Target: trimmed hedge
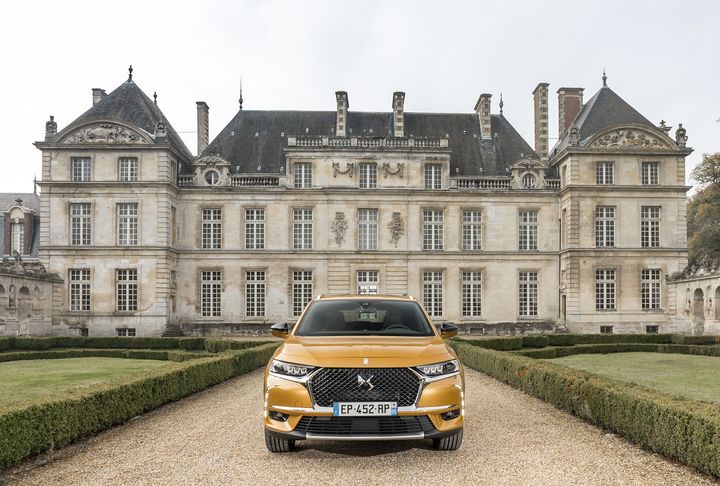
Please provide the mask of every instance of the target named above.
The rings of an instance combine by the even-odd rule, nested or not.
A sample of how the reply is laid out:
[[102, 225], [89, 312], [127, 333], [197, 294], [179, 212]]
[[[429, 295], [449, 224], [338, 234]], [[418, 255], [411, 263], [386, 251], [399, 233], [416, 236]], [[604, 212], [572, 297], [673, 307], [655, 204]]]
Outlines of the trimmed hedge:
[[517, 336], [512, 337], [492, 338], [486, 339], [466, 340], [458, 340], [462, 342], [466, 342], [479, 347], [501, 351], [520, 350], [523, 346], [523, 337]]
[[212, 353], [219, 353], [228, 350], [241, 350], [273, 342], [275, 341], [242, 341], [222, 339], [207, 338], [204, 342], [205, 350]]
[[15, 337], [0, 337], [0, 352], [9, 350], [13, 348], [14, 338]]
[[[0, 412], [0, 470], [13, 466], [29, 456], [51, 449], [58, 448], [112, 426], [125, 422], [138, 415], [236, 376], [264, 366], [280, 343], [272, 343], [243, 350], [232, 350], [217, 356], [191, 360], [170, 371], [159, 369], [123, 382], [101, 385], [86, 389], [80, 396], [33, 405], [23, 409]], [[148, 351], [135, 351], [142, 354]]]
[[483, 348], [460, 340], [449, 342], [464, 364], [471, 368], [481, 371], [597, 425], [624, 436], [646, 448], [682, 462], [720, 478], [720, 406], [673, 397], [634, 385], [606, 379], [584, 372], [533, 359], [513, 353], [505, 353]]
[[61, 337], [17, 338], [13, 339], [11, 349], [34, 350], [45, 350], [53, 348], [86, 348], [109, 349], [178, 349], [180, 346], [179, 342], [180, 338], [142, 337], [128, 337], [124, 338], [114, 337], [87, 337], [61, 336]]
[[66, 349], [57, 349], [37, 351], [13, 351], [0, 354], [0, 362], [5, 362], [23, 360], [48, 359], [78, 358], [85, 357], [105, 357], [135, 359], [166, 360], [180, 362], [210, 356], [210, 354], [175, 350], [154, 350], [150, 349], [146, 350], [110, 349], [80, 349], [68, 348]]
[[697, 336], [677, 335], [673, 335], [670, 341], [674, 344], [699, 345], [705, 345], [720, 344], [720, 336]]
[[570, 346], [549, 347], [540, 349], [526, 349], [515, 351], [511, 353], [536, 359], [550, 359], [579, 354], [600, 354], [630, 352], [657, 352], [660, 345], [649, 343], [620, 343], [618, 344], [585, 344]]
[[624, 343], [649, 343], [664, 344], [672, 342], [673, 335], [667, 334], [548, 334], [549, 346], [568, 346], [580, 344], [601, 344]]
[[544, 335], [528, 335], [522, 337], [522, 347], [527, 348], [542, 348], [550, 345], [550, 340], [548, 336]]

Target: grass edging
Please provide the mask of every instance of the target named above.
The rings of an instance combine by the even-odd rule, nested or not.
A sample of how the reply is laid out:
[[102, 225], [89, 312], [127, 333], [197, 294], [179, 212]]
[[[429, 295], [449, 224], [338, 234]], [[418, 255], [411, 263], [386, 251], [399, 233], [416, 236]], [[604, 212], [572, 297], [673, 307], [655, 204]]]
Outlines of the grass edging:
[[589, 373], [535, 360], [526, 356], [483, 348], [461, 340], [454, 340], [450, 344], [466, 366], [485, 373], [524, 392], [544, 400], [593, 424], [622, 435], [643, 447], [684, 463], [716, 477], [720, 477], [720, 408], [713, 405], [663, 394], [646, 388], [602, 378]]
[[123, 423], [143, 413], [265, 365], [280, 343], [271, 343], [240, 350], [229, 350], [215, 356], [195, 359], [181, 363], [180, 367], [169, 371], [155, 370], [141, 377], [110, 385], [106, 384], [90, 388], [80, 396], [33, 405], [26, 408], [4, 412], [0, 411], [0, 470], [10, 467], [35, 454], [60, 447], [115, 425]]

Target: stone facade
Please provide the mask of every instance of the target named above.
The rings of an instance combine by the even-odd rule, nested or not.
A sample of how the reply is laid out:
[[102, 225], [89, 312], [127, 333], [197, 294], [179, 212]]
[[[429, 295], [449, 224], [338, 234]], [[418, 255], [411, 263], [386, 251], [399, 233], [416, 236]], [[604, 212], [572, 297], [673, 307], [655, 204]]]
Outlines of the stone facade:
[[[405, 93], [395, 92], [387, 114], [350, 112], [348, 94], [338, 91], [336, 112], [269, 112], [241, 110], [211, 143], [208, 139], [208, 106], [198, 101], [198, 156], [191, 155], [157, 106], [130, 79], [112, 93], [98, 92], [91, 110], [59, 132], [53, 125], [36, 145], [42, 152], [40, 260], [66, 282], [56, 290], [52, 333], [76, 333], [87, 327], [91, 335], [156, 335], [176, 325], [188, 333], [240, 332], [295, 318], [312, 295], [366, 292], [415, 295], [439, 321], [452, 321], [480, 333], [567, 329], [584, 332], [614, 332], [644, 332], [650, 323], [665, 331], [677, 308], [665, 278], [686, 266], [684, 159], [691, 151], [668, 136], [664, 126], [654, 126], [605, 86], [586, 104], [560, 100], [567, 125], [551, 154], [538, 156], [502, 115], [491, 115], [491, 95], [482, 94], [473, 114], [420, 114], [404, 112]], [[613, 239], [597, 246], [597, 206], [614, 208], [600, 218]], [[612, 182], [598, 181], [599, 163], [612, 164]], [[540, 145], [546, 151], [547, 112], [541, 110]], [[598, 269], [603, 271], [603, 301], [600, 309], [597, 300]], [[548, 97], [544, 82], [536, 108]], [[606, 110], [621, 102], [624, 110]]]
[[668, 284], [668, 297], [675, 300], [676, 315], [670, 321], [678, 332], [696, 335], [720, 335], [720, 305], [718, 301], [720, 297], [720, 272], [701, 272], [689, 277], [679, 276], [670, 280]]

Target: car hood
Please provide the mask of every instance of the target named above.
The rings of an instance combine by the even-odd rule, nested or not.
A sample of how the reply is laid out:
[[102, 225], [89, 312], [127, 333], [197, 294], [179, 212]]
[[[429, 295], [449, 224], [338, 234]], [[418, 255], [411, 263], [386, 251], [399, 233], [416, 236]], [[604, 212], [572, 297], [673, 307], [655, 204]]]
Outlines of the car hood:
[[315, 366], [332, 367], [404, 367], [435, 363], [455, 358], [442, 338], [436, 336], [430, 337], [390, 337], [368, 336], [330, 337], [305, 337], [289, 336], [275, 358], [285, 361]]

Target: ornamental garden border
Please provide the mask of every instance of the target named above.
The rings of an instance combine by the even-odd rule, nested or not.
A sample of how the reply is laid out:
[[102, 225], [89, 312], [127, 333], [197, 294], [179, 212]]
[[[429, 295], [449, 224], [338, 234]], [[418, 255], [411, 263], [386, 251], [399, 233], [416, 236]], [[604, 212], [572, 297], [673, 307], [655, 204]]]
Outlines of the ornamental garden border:
[[546, 401], [591, 423], [618, 434], [647, 449], [677, 460], [716, 477], [720, 477], [720, 406], [666, 394], [634, 384], [608, 379], [586, 372], [538, 360], [584, 353], [648, 352], [695, 354], [720, 356], [720, 336], [640, 335], [584, 335], [558, 334], [474, 340], [454, 339], [449, 342], [466, 366], [485, 373], [522, 391]]

